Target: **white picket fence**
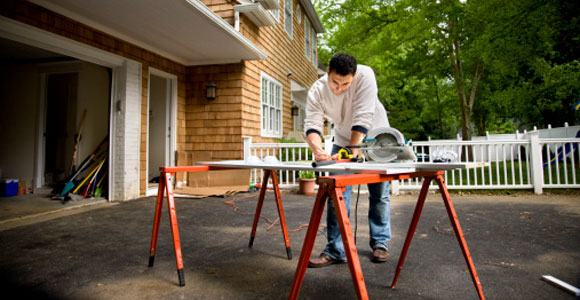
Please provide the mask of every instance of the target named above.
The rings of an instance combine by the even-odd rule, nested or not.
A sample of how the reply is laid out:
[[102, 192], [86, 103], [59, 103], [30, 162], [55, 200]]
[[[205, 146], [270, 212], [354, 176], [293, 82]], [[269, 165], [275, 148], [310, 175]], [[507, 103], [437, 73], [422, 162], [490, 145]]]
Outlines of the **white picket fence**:
[[[412, 142], [413, 147], [418, 156], [420, 161], [429, 161], [434, 153], [443, 151], [456, 153], [459, 162], [487, 162], [486, 166], [472, 169], [461, 169], [445, 172], [445, 179], [449, 189], [533, 189], [535, 193], [541, 194], [544, 188], [580, 188], [580, 138], [573, 137], [557, 138], [539, 138], [547, 135], [541, 131], [535, 130], [521, 134], [478, 137], [471, 141], [447, 140]], [[312, 161], [313, 157], [306, 143], [272, 143], [252, 144], [251, 138], [244, 138], [244, 157], [253, 156], [263, 159], [268, 156], [274, 156], [279, 160], [284, 162], [297, 161]], [[410, 179], [391, 183], [392, 193], [397, 195], [403, 190], [419, 190], [421, 186], [421, 179]], [[293, 187], [297, 185], [298, 171], [278, 171], [280, 187]], [[252, 170], [251, 180], [258, 183], [262, 177], [262, 170]], [[326, 143], [325, 148], [330, 150], [331, 144]], [[432, 188], [437, 188], [436, 184], [432, 184]], [[572, 129], [579, 131], [580, 127]]]

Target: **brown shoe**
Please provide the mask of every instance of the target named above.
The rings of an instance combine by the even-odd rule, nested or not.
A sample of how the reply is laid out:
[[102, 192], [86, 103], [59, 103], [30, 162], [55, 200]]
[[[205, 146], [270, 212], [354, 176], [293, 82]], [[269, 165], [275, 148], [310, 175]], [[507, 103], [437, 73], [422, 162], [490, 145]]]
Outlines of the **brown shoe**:
[[334, 259], [329, 256], [325, 253], [320, 253], [319, 257], [311, 259], [309, 262], [308, 267], [311, 268], [319, 268], [328, 266], [332, 264], [339, 263], [343, 263], [343, 261]]
[[381, 263], [386, 262], [389, 256], [388, 251], [387, 249], [379, 247], [378, 247], [373, 250], [371, 261], [375, 263]]

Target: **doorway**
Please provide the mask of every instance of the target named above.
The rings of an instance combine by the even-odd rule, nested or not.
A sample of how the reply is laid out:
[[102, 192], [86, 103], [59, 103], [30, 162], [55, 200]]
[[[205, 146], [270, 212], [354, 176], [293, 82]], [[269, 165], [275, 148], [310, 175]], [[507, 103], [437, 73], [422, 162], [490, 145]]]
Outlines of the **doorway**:
[[151, 72], [149, 78], [149, 94], [148, 117], [148, 152], [147, 179], [148, 185], [147, 194], [150, 195], [156, 193], [160, 167], [174, 165], [174, 160], [175, 138], [174, 131], [175, 125], [176, 79], [162, 72], [158, 71], [156, 72]]
[[60, 182], [64, 181], [66, 177], [70, 175], [68, 171], [71, 166], [72, 161], [70, 159], [73, 155], [76, 127], [77, 113], [78, 73], [65, 73], [61, 74], [48, 74], [46, 78], [46, 112], [44, 126], [44, 159], [43, 172], [44, 186], [49, 187], [53, 187]]

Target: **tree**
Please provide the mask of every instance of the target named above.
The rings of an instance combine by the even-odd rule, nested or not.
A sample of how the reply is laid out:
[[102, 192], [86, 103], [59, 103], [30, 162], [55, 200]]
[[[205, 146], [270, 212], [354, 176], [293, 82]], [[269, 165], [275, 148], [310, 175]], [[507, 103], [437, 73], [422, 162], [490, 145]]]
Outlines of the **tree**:
[[[337, 52], [346, 52], [355, 56], [360, 62], [371, 66], [377, 74], [380, 99], [391, 113], [389, 117], [393, 126], [403, 128], [418, 138], [434, 134], [442, 137], [449, 136], [445, 128], [453, 128], [454, 119], [460, 118], [462, 139], [470, 140], [474, 125], [478, 134], [484, 133], [488, 127], [509, 130], [517, 125], [544, 119], [547, 113], [561, 114], [578, 96], [578, 83], [577, 52], [566, 47], [579, 45], [578, 1], [538, 0], [505, 1], [501, 0], [390, 0], [348, 0], [337, 2], [330, 0], [320, 0], [315, 3], [327, 32], [320, 40], [320, 56], [324, 61]], [[451, 97], [455, 98], [455, 110], [447, 107]], [[449, 93], [450, 86], [454, 89], [454, 97]]]

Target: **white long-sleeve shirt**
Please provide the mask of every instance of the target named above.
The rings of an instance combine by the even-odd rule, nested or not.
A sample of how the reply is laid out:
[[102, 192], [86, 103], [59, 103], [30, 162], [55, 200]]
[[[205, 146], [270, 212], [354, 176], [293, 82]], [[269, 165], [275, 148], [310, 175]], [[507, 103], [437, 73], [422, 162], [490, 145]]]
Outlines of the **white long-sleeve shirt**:
[[361, 126], [368, 131], [378, 127], [389, 127], [388, 117], [384, 107], [378, 98], [378, 91], [375, 76], [373, 71], [370, 67], [363, 65], [358, 65], [352, 84], [344, 93], [338, 96], [332, 92], [328, 83], [328, 73], [317, 80], [309, 90], [307, 99], [305, 125], [305, 131], [315, 130], [323, 134], [324, 120], [325, 117], [334, 123], [333, 135], [335, 144], [344, 147], [349, 145], [353, 127]]

